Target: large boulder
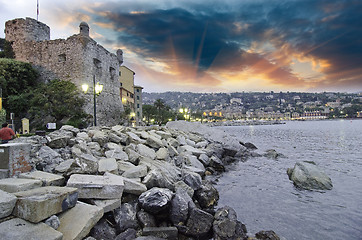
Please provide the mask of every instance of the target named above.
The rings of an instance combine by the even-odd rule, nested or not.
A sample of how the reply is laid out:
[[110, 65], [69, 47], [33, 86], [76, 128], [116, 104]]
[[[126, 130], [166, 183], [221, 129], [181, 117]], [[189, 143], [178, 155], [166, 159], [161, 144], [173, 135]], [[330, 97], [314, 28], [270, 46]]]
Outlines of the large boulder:
[[235, 210], [227, 206], [224, 207], [219, 209], [215, 212], [213, 225], [214, 239], [217, 240], [230, 240], [247, 239], [247, 231], [245, 225], [241, 223], [241, 222], [237, 220], [237, 216]]
[[145, 192], [140, 195], [138, 201], [141, 207], [146, 211], [152, 214], [156, 214], [168, 208], [170, 204], [170, 202], [173, 196], [173, 192], [166, 188], [159, 188], [155, 187]]
[[212, 215], [202, 210], [195, 207], [190, 209], [189, 213], [189, 217], [186, 223], [185, 228], [183, 228], [179, 226], [179, 230], [180, 232], [191, 236], [196, 237], [199, 239], [208, 239], [210, 238], [206, 237], [210, 231], [212, 227], [213, 221], [214, 219]]
[[318, 167], [316, 165], [314, 162], [309, 162], [305, 161], [303, 162], [297, 162], [293, 168], [288, 168], [287, 172], [289, 179], [293, 181], [294, 185], [300, 188], [311, 190], [313, 189], [318, 190], [329, 190], [333, 187], [331, 179]]
[[196, 190], [194, 195], [197, 200], [202, 208], [211, 208], [217, 204], [219, 199], [219, 194], [217, 190], [212, 184], [210, 181], [204, 181], [203, 183], [197, 191]]

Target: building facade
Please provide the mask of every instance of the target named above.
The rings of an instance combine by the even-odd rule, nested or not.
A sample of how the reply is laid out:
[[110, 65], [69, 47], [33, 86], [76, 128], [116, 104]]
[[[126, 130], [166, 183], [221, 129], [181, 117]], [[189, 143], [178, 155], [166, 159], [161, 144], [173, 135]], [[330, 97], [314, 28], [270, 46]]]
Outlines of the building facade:
[[136, 124], [140, 126], [143, 119], [142, 107], [143, 103], [142, 98], [142, 91], [143, 87], [139, 86], [134, 86], [135, 96], [135, 114]]
[[116, 54], [111, 53], [92, 39], [89, 35], [89, 25], [83, 21], [80, 25], [80, 32], [66, 39], [62, 39], [50, 40], [50, 28], [45, 24], [34, 19], [28, 18], [24, 19], [20, 18], [5, 22], [5, 39], [11, 43], [15, 56], [16, 60], [30, 63], [40, 72], [40, 81], [47, 82], [54, 79], [58, 79], [72, 81], [80, 90], [82, 84], [89, 84], [91, 93], [85, 94], [86, 102], [84, 109], [86, 113], [93, 115], [93, 79], [103, 85], [103, 91], [97, 98], [97, 120], [99, 124], [108, 126], [120, 123], [121, 112], [124, 111], [119, 92], [120, 87], [119, 76], [119, 69], [123, 62], [123, 52], [119, 49]]

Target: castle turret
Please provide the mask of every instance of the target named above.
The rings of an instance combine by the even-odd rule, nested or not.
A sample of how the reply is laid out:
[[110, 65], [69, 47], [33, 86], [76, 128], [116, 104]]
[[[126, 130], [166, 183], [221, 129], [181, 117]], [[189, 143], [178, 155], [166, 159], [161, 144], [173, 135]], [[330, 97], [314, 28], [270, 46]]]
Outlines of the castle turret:
[[81, 22], [79, 26], [80, 28], [80, 34], [83, 36], [89, 37], [89, 25], [85, 22]]
[[5, 23], [5, 39], [10, 42], [19, 42], [36, 41], [38, 42], [43, 41], [50, 40], [50, 29], [47, 25], [36, 20], [31, 18], [24, 19], [20, 18], [18, 19], [10, 20]]
[[120, 66], [121, 65], [123, 64], [123, 51], [120, 49], [118, 49], [116, 53]]

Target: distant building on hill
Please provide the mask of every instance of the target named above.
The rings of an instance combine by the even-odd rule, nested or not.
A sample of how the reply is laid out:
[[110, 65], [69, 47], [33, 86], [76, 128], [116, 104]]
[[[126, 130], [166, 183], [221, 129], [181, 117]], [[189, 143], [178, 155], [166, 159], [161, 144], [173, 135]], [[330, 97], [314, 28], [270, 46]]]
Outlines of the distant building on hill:
[[[124, 111], [119, 92], [120, 91], [119, 70], [123, 62], [123, 52], [119, 49], [116, 54], [111, 53], [92, 39], [89, 35], [89, 25], [83, 21], [80, 25], [80, 33], [65, 39], [50, 40], [50, 28], [45, 24], [33, 19], [29, 18], [23, 19], [18, 19], [10, 20], [5, 23], [5, 39], [11, 43], [16, 60], [30, 63], [40, 72], [40, 81], [47, 82], [53, 79], [69, 80], [76, 84], [81, 89], [81, 84], [88, 84], [93, 92], [93, 79], [103, 85], [103, 90], [97, 99], [97, 120], [100, 125], [113, 125], [119, 123], [121, 114]], [[86, 100], [85, 110], [88, 114], [93, 115], [93, 94], [85, 94]]]

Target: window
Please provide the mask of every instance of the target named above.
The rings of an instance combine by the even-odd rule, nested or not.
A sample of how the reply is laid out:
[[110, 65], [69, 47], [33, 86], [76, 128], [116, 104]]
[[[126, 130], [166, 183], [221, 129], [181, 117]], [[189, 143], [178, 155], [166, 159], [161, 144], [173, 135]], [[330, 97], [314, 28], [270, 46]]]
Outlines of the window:
[[138, 92], [139, 92], [139, 89], [135, 90]]
[[137, 98], [138, 101], [140, 99], [138, 95]]
[[101, 67], [101, 61], [95, 58], [94, 57], [93, 61], [96, 68], [100, 69]]
[[130, 97], [133, 98], [134, 98], [134, 94], [130, 94]]
[[116, 74], [116, 70], [112, 67], [109, 68], [110, 75], [112, 80], [114, 80], [114, 78]]
[[66, 60], [66, 54], [62, 54], [58, 55], [58, 62], [65, 62]]
[[137, 104], [137, 108], [141, 107], [139, 106], [141, 105]]

